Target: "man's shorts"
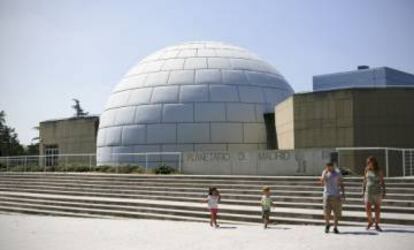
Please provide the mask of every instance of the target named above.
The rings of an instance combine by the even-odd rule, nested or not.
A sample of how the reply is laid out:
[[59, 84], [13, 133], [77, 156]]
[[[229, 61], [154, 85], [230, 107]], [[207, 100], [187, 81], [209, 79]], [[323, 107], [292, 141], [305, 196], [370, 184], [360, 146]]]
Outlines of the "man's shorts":
[[270, 210], [262, 210], [262, 218], [265, 219], [266, 217], [266, 219], [270, 217], [270, 212], [271, 214]]
[[324, 197], [324, 214], [330, 216], [332, 211], [333, 211], [334, 214], [336, 218], [340, 218], [342, 214], [342, 202], [340, 197], [332, 196], [327, 196], [329, 197]]

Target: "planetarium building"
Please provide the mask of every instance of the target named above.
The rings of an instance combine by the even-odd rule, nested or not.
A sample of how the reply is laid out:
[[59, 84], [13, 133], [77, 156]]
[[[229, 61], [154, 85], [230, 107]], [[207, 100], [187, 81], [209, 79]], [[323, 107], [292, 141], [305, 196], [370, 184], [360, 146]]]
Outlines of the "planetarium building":
[[130, 69], [116, 86], [108, 100], [103, 114], [101, 115], [97, 141], [97, 162], [102, 164], [114, 161], [113, 155], [119, 153], [154, 152], [217, 151], [258, 150], [266, 148], [267, 139], [265, 123], [265, 114], [274, 112], [275, 105], [293, 95], [293, 90], [281, 74], [269, 64], [245, 49], [231, 45], [218, 42], [189, 42], [162, 49], [143, 59]]

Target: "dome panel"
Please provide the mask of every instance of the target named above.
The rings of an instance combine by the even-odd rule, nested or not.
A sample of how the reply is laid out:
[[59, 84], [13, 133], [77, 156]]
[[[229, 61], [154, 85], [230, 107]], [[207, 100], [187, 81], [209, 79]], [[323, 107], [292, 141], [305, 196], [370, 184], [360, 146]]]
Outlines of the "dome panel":
[[217, 54], [215, 49], [198, 49], [197, 52], [197, 56], [200, 57], [215, 57]]
[[133, 124], [134, 120], [134, 116], [136, 107], [134, 106], [129, 106], [127, 107], [123, 107], [116, 110], [115, 120], [114, 124], [118, 126], [120, 125], [124, 125]]
[[244, 85], [249, 83], [244, 71], [238, 70], [222, 70], [223, 78], [223, 83], [227, 83], [232, 84], [230, 83], [237, 84], [242, 84]]
[[153, 88], [137, 88], [130, 91], [130, 96], [129, 96], [127, 104], [130, 106], [135, 106], [141, 104], [147, 104], [151, 101], [150, 100]]
[[179, 70], [184, 69], [184, 65], [185, 59], [181, 58], [174, 58], [166, 60], [162, 67], [163, 72], [164, 71], [175, 70]]
[[172, 102], [176, 103], [178, 100], [178, 86], [161, 86], [163, 87], [158, 87], [153, 89], [153, 95], [152, 93], [151, 103], [167, 103]]
[[201, 69], [196, 71], [196, 77], [195, 81], [197, 84], [216, 83], [221, 83], [222, 81], [222, 71], [218, 69]]
[[215, 102], [239, 102], [238, 95], [238, 90], [236, 86], [230, 85], [221, 85], [213, 84], [215, 85], [210, 84], [209, 87], [210, 97], [210, 101]]
[[212, 57], [207, 59], [208, 68], [211, 69], [232, 69], [232, 67], [229, 59], [227, 58], [216, 57]]
[[180, 96], [179, 98], [180, 102], [208, 102], [208, 86], [204, 85], [182, 85], [180, 89]]
[[125, 126], [123, 127], [122, 138], [122, 144], [124, 145], [128, 145], [145, 144], [146, 142], [146, 126], [144, 125], [132, 125], [130, 126]]
[[206, 69], [207, 67], [207, 58], [203, 57], [195, 57], [191, 58], [188, 58], [185, 60], [184, 69]]
[[170, 84], [193, 84], [194, 82], [194, 74], [195, 74], [194, 70], [174, 70], [176, 71], [171, 71], [170, 76], [168, 82]]
[[162, 105], [160, 104], [153, 104], [151, 105], [141, 105], [136, 107], [135, 113], [134, 117], [135, 117], [134, 123], [137, 124], [159, 123], [161, 122], [162, 112]]

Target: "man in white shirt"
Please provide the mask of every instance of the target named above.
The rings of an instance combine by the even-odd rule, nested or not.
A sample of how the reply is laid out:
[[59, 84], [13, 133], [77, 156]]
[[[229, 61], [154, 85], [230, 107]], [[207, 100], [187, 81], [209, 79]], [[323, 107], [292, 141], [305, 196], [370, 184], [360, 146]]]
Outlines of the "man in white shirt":
[[334, 169], [333, 163], [327, 163], [325, 168], [320, 179], [321, 183], [324, 187], [323, 197], [325, 224], [325, 233], [329, 233], [330, 225], [330, 219], [332, 211], [334, 215], [334, 228], [333, 232], [337, 234], [339, 233], [337, 228], [338, 224], [338, 220], [340, 219], [342, 212], [342, 202], [345, 198], [345, 192], [342, 178], [342, 174]]

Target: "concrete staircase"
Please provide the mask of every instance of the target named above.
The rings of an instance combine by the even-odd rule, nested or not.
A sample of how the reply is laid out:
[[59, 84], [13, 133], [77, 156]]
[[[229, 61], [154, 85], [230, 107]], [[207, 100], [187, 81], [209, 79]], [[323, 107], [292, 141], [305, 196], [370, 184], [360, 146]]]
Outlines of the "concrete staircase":
[[[0, 173], [0, 212], [86, 217], [118, 217], [198, 221], [208, 221], [208, 214], [204, 200], [208, 186], [216, 186], [222, 194], [222, 201], [220, 205], [219, 220], [226, 223], [261, 223], [259, 202], [261, 194], [261, 188], [265, 185], [270, 186], [272, 190], [272, 196], [277, 206], [272, 213], [272, 218], [276, 223], [301, 224], [323, 224], [322, 207], [322, 188], [319, 184], [317, 177], [290, 177], [204, 176], [169, 175], [165, 176], [147, 175], [56, 173]], [[390, 178], [386, 180], [388, 193], [386, 198], [383, 202], [382, 224], [395, 225], [414, 225], [414, 179], [402, 178]], [[365, 225], [365, 214], [361, 194], [361, 178], [346, 178], [345, 183], [347, 198], [344, 207], [342, 225]]]

